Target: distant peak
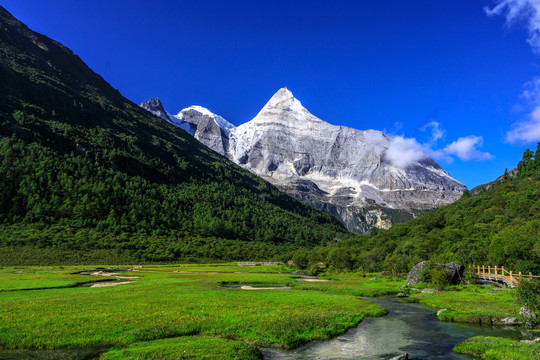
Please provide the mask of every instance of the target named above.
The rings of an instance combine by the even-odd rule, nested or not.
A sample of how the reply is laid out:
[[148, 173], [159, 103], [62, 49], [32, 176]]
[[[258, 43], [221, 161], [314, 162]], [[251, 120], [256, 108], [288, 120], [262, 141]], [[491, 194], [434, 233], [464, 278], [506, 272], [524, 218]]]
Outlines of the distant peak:
[[192, 110], [200, 113], [209, 117], [214, 118], [215, 114], [211, 112], [211, 111], [204, 107], [196, 105], [193, 105], [189, 107], [181, 110], [178, 114], [182, 113], [187, 112]]
[[295, 98], [292, 92], [285, 87], [283, 87], [276, 92], [268, 102], [263, 109], [275, 108], [288, 109], [300, 111], [304, 109], [300, 101]]
[[142, 103], [139, 106], [147, 108], [147, 107], [154, 108], [163, 108], [163, 106], [159, 98], [156, 97]]
[[277, 97], [284, 99], [290, 98], [294, 99], [294, 96], [292, 92], [285, 87], [284, 87], [282, 88], [281, 88], [274, 94], [272, 98]]

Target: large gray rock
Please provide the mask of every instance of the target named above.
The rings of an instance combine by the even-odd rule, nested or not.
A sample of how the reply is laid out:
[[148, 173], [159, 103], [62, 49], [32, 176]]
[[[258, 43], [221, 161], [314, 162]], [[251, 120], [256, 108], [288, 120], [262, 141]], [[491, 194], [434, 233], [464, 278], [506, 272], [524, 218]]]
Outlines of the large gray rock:
[[[448, 284], [458, 284], [463, 279], [463, 275], [465, 268], [461, 263], [455, 262], [444, 264], [431, 264], [431, 266], [435, 266], [440, 267], [445, 269], [447, 274], [447, 280]], [[428, 263], [425, 261], [423, 261], [414, 266], [410, 271], [407, 278], [407, 284], [417, 284], [421, 283], [423, 274], [428, 269]]]
[[408, 354], [409, 353], [406, 353], [393, 357], [390, 359], [388, 360], [407, 360], [409, 359]]
[[427, 261], [422, 261], [414, 266], [409, 272], [407, 278], [407, 285], [414, 284], [418, 284], [422, 282], [422, 277], [424, 272], [428, 265]]
[[520, 309], [519, 313], [522, 317], [527, 325], [528, 326], [534, 326], [537, 322], [537, 314], [531, 309], [527, 306], [522, 306]]
[[464, 185], [453, 179], [432, 160], [420, 152], [409, 149], [406, 139], [397, 137], [393, 138], [379, 131], [373, 130], [362, 131], [342, 126], [331, 125], [313, 115], [284, 87], [272, 97], [254, 119], [237, 127], [233, 126], [222, 118], [201, 107], [190, 107], [173, 116], [161, 110], [150, 109], [157, 115], [185, 129], [210, 148], [226, 156], [236, 163], [260, 176], [290, 195], [340, 219], [349, 230], [361, 233], [374, 227], [386, 229], [396, 222], [402, 222], [459, 199], [465, 189]]

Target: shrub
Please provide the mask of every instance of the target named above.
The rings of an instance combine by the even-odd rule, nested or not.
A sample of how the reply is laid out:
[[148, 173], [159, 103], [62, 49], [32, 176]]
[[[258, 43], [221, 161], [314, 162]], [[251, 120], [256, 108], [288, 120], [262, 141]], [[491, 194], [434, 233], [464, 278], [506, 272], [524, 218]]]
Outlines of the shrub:
[[523, 307], [526, 307], [528, 311], [524, 312], [522, 311], [520, 312], [524, 320], [527, 325], [534, 328], [539, 327], [540, 323], [540, 281], [536, 279], [527, 280], [523, 279], [519, 283], [516, 293], [517, 302]]
[[438, 266], [434, 265], [429, 271], [430, 277], [431, 279], [429, 283], [439, 290], [443, 290], [449, 283], [448, 282], [448, 277], [446, 269], [440, 266]]

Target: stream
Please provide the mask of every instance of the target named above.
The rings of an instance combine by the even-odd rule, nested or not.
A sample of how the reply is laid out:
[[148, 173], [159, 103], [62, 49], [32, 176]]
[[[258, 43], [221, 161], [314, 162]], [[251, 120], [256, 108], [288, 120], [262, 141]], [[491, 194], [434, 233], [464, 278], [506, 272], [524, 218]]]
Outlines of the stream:
[[454, 323], [440, 322], [436, 318], [434, 309], [420, 304], [400, 303], [394, 298], [386, 298], [374, 298], [366, 300], [379, 304], [388, 310], [388, 315], [376, 318], [366, 318], [355, 328], [343, 335], [328, 341], [315, 341], [293, 350], [288, 351], [273, 349], [262, 349], [265, 360], [296, 360], [319, 359], [360, 359], [371, 360], [388, 359], [407, 352], [410, 359], [473, 359], [462, 355], [454, 354], [452, 350], [455, 345], [471, 337], [478, 336], [496, 336], [517, 339], [528, 338], [527, 334], [524, 330], [512, 327], [496, 327]]

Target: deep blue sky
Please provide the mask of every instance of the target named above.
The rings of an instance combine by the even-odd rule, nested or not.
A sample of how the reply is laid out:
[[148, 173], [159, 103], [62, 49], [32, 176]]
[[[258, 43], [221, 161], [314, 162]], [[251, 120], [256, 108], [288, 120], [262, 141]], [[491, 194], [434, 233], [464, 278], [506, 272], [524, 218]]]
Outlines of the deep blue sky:
[[159, 97], [168, 111], [174, 113], [190, 105], [202, 105], [237, 125], [252, 119], [276, 90], [285, 85], [315, 115], [328, 122], [360, 129], [376, 129], [426, 142], [431, 132], [424, 125], [435, 120], [447, 133], [432, 146], [440, 150], [460, 137], [483, 136], [483, 146], [477, 149], [494, 156], [487, 160], [439, 160], [442, 167], [470, 188], [492, 180], [517, 164], [525, 147], [536, 149], [536, 142], [507, 144], [505, 138], [513, 123], [527, 118], [527, 105], [520, 96], [525, 83], [539, 74], [540, 56], [534, 54], [527, 42], [527, 32], [524, 26], [506, 26], [504, 16], [488, 17], [482, 8], [496, 4], [493, 0], [413, 1], [252, 1], [146, 1], [0, 0], [0, 4], [31, 28], [65, 44], [130, 100], [139, 103], [152, 97]]

